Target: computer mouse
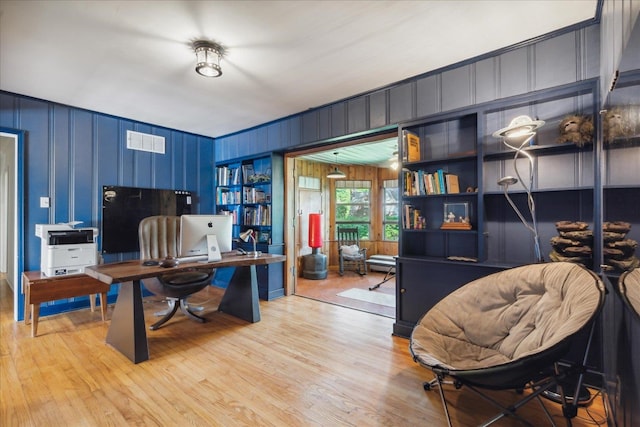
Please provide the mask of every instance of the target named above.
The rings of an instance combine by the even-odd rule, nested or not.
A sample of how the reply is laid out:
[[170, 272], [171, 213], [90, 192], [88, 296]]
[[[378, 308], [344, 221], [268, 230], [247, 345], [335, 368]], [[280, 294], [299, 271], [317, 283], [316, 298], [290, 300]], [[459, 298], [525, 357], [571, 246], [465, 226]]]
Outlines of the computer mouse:
[[153, 260], [145, 260], [147, 261], [143, 261], [142, 265], [147, 266], [155, 266], [159, 265], [159, 261]]

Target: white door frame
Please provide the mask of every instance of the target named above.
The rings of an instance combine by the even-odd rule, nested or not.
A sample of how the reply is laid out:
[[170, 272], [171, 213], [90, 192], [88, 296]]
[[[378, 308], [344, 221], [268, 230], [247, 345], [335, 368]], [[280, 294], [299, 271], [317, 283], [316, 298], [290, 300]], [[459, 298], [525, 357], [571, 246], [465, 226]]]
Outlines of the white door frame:
[[[15, 144], [14, 167], [14, 183], [15, 187], [13, 203], [7, 206], [14, 210], [14, 221], [13, 228], [15, 229], [13, 242], [6, 242], [13, 247], [13, 285], [14, 320], [19, 321], [24, 314], [24, 310], [19, 309], [24, 305], [24, 295], [22, 291], [21, 274], [24, 267], [24, 234], [23, 225], [24, 205], [23, 198], [24, 194], [23, 175], [24, 132], [17, 130], [5, 128], [0, 128], [0, 136], [13, 139]], [[9, 258], [7, 262], [12, 262]]]

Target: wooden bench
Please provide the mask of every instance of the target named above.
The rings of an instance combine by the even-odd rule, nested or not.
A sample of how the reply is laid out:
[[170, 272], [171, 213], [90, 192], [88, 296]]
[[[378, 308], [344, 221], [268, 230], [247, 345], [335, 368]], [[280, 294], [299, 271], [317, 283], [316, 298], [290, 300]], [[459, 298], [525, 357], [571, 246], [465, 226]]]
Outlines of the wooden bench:
[[379, 288], [382, 284], [386, 282], [395, 276], [396, 258], [395, 256], [385, 255], [373, 255], [365, 261], [369, 267], [371, 272], [376, 266], [382, 268], [381, 272], [382, 271], [386, 271], [385, 277], [382, 281], [375, 285], [369, 288], [369, 290], [373, 290]]
[[64, 276], [56, 276], [50, 277], [46, 276], [39, 271], [31, 271], [22, 273], [23, 283], [23, 291], [25, 295], [25, 304], [24, 323], [27, 324], [31, 323], [31, 333], [32, 337], [36, 337], [40, 308], [40, 303], [45, 302], [81, 296], [90, 295], [91, 312], [95, 311], [95, 295], [100, 294], [100, 304], [102, 321], [106, 321], [107, 305], [107, 293], [110, 289], [110, 285], [84, 274], [80, 274]]

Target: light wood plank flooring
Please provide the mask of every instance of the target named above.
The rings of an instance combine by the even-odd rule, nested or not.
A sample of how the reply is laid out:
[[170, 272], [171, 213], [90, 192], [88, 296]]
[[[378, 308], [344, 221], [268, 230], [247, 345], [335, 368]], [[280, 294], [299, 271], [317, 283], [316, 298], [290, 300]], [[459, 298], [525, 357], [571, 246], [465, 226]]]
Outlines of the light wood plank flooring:
[[[214, 310], [222, 296], [219, 289], [209, 288], [197, 295], [192, 302], [202, 305], [209, 322], [200, 325], [179, 314], [164, 327], [148, 334], [151, 360], [135, 365], [104, 342], [109, 322], [101, 322], [99, 312], [91, 313], [88, 309], [41, 318], [37, 338], [30, 338], [30, 327], [12, 320], [12, 294], [6, 283], [0, 283], [0, 425], [7, 426], [311, 426], [446, 426], [438, 393], [422, 391], [422, 381], [432, 378], [430, 373], [413, 362], [409, 354], [407, 340], [390, 335], [394, 319], [291, 295], [268, 303], [261, 300], [262, 322], [251, 324]], [[452, 415], [456, 426], [473, 426], [494, 412], [464, 388], [450, 393]], [[158, 298], [145, 298], [145, 313], [148, 326], [154, 319], [153, 313], [166, 306]], [[523, 412], [535, 426], [545, 425], [537, 404], [530, 404]], [[573, 426], [594, 425], [583, 408]], [[601, 407], [597, 400], [590, 409], [591, 416], [603, 422]], [[515, 395], [509, 391], [495, 394], [500, 399], [510, 401]], [[560, 414], [556, 405], [548, 404], [557, 418]], [[519, 424], [508, 420], [497, 425], [510, 426]]]

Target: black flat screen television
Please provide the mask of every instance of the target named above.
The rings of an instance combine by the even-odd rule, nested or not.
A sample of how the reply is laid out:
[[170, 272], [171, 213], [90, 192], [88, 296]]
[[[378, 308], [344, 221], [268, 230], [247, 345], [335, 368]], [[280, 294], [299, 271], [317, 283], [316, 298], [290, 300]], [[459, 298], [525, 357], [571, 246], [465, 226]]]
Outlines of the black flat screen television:
[[102, 253], [107, 254], [139, 251], [138, 234], [138, 225], [143, 218], [155, 215], [174, 215], [191, 214], [192, 200], [192, 193], [188, 191], [115, 186], [103, 186], [102, 203], [102, 231], [100, 235], [102, 242]]

